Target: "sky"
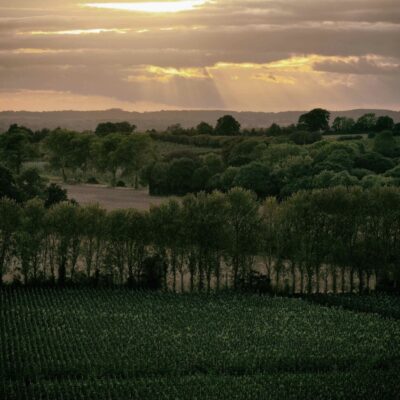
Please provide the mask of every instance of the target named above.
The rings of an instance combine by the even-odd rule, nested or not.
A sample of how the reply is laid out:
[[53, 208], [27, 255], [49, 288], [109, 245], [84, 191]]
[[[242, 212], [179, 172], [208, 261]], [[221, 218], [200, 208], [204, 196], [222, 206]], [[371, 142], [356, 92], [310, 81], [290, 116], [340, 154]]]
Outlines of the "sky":
[[150, 0], [127, 1], [71, 0], [0, 0], [0, 110], [90, 110], [120, 108], [131, 111], [146, 111], [184, 109], [220, 109], [244, 111], [271, 111], [304, 110], [319, 107], [335, 110], [366, 108], [400, 109], [400, 0]]

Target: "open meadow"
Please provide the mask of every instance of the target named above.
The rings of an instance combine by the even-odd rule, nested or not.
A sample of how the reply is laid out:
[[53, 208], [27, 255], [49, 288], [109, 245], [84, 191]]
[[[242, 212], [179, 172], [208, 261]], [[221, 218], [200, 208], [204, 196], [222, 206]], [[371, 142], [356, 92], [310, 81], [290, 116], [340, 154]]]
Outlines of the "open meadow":
[[[0, 292], [1, 327], [0, 354], [1, 373], [0, 399], [34, 399], [247, 399], [396, 399], [400, 389], [398, 370], [400, 363], [400, 320], [371, 313], [317, 305], [301, 299], [296, 299], [227, 293], [209, 296], [138, 292], [121, 289], [33, 289], [3, 288]], [[387, 297], [385, 302], [398, 312], [400, 306], [398, 299]], [[366, 297], [364, 302], [376, 303], [375, 299]]]

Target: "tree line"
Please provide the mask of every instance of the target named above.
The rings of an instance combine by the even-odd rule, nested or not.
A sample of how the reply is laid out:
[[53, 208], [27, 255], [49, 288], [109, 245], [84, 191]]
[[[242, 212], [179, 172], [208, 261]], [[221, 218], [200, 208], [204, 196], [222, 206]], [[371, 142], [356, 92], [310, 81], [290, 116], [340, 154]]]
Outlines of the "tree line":
[[127, 123], [102, 123], [97, 127], [96, 132], [76, 132], [58, 128], [52, 131], [46, 130], [34, 132], [26, 128], [15, 125], [10, 126], [9, 130], [0, 136], [0, 161], [12, 172], [17, 175], [21, 174], [23, 164], [31, 160], [47, 160], [52, 170], [59, 172], [65, 182], [72, 176], [81, 176], [82, 180], [97, 180], [89, 173], [102, 173], [108, 177], [111, 186], [116, 186], [119, 178], [126, 177], [131, 180], [133, 186], [138, 186], [138, 173], [145, 163], [155, 157], [154, 144], [149, 135], [133, 134], [135, 127]]
[[395, 188], [381, 188], [364, 191], [358, 188], [338, 187], [324, 190], [302, 191], [281, 202], [274, 197], [258, 202], [255, 194], [237, 187], [225, 193], [217, 192], [186, 196], [180, 201], [172, 200], [147, 212], [141, 212], [132, 209], [107, 212], [97, 205], [83, 206], [65, 202], [46, 208], [40, 199], [33, 199], [21, 205], [7, 198], [0, 199], [0, 264], [1, 282], [13, 280], [26, 285], [47, 284], [63, 286], [67, 284], [124, 285], [134, 288], [160, 289], [176, 291], [217, 291], [227, 287], [237, 290], [270, 290], [270, 282], [274, 290], [292, 293], [333, 292], [362, 292], [370, 289], [375, 278], [379, 288], [397, 288], [400, 281], [400, 190]]
[[[390, 131], [396, 136], [400, 136], [400, 123], [395, 123], [393, 119], [389, 116], [385, 115], [377, 117], [375, 113], [367, 113], [363, 115], [356, 120], [350, 117], [338, 116], [330, 124], [331, 114], [328, 110], [320, 108], [316, 108], [300, 116], [297, 123], [284, 126], [274, 123], [270, 127], [264, 128], [242, 128], [240, 123], [232, 115], [226, 115], [218, 119], [215, 127], [206, 122], [200, 122], [196, 127], [185, 129], [179, 124], [170, 125], [163, 134], [175, 136], [264, 136], [273, 137], [286, 136], [295, 141], [300, 141], [302, 136], [306, 143], [320, 140], [322, 134], [369, 134], [372, 138], [377, 132]], [[210, 137], [210, 143], [216, 143]]]

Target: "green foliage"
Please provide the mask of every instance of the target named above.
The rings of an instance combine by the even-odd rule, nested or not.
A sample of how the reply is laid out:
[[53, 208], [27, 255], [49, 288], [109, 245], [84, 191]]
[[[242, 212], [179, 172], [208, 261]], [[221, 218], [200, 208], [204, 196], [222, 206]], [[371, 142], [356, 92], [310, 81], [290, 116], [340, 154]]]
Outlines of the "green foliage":
[[384, 317], [393, 318], [400, 320], [400, 298], [397, 296], [392, 296], [381, 293], [374, 293], [367, 295], [356, 295], [352, 294], [342, 295], [336, 295], [332, 294], [326, 295], [314, 295], [306, 298], [309, 300], [316, 303], [324, 305], [337, 307], [358, 312], [372, 313], [380, 315]]
[[126, 135], [131, 134], [136, 130], [136, 126], [132, 125], [128, 122], [120, 122], [114, 123], [110, 122], [106, 122], [104, 123], [100, 123], [97, 127], [95, 131], [95, 134], [100, 137], [104, 137], [110, 134], [118, 133], [120, 134], [124, 134]]
[[355, 122], [353, 118], [341, 117], [336, 117], [332, 125], [332, 128], [334, 132], [339, 133], [348, 133], [352, 132], [353, 128], [354, 128]]
[[127, 136], [120, 134], [110, 134], [102, 138], [96, 140], [93, 144], [93, 152], [97, 168], [101, 171], [111, 174], [111, 185], [115, 186], [117, 182], [117, 175], [120, 170], [122, 176], [127, 174], [138, 173], [140, 169], [148, 162], [154, 159], [154, 151], [151, 140], [147, 135], [137, 135]]
[[394, 121], [391, 117], [387, 116], [381, 116], [377, 119], [375, 129], [378, 132], [380, 132], [388, 130], [393, 130], [394, 126]]
[[54, 205], [68, 200], [67, 194], [67, 190], [66, 190], [62, 188], [58, 185], [54, 183], [52, 183], [46, 188], [44, 193], [45, 201], [45, 208], [49, 208]]
[[20, 215], [21, 211], [19, 207], [14, 200], [9, 199], [5, 198], [0, 198], [0, 287], [3, 282], [3, 276], [7, 258], [9, 257], [12, 246], [12, 242], [20, 221]]
[[309, 131], [311, 132], [303, 131], [297, 131], [293, 133], [289, 136], [289, 137], [292, 142], [298, 145], [305, 145], [314, 143], [322, 140], [322, 135], [317, 131]]
[[394, 137], [392, 131], [384, 131], [377, 134], [374, 140], [374, 151], [381, 154], [386, 157], [393, 157], [399, 155], [400, 150]]
[[209, 124], [205, 122], [202, 122], [197, 125], [196, 130], [200, 135], [212, 135], [214, 132], [214, 128]]
[[391, 159], [387, 158], [380, 154], [375, 152], [368, 152], [359, 156], [355, 160], [355, 167], [369, 170], [379, 174], [384, 173], [389, 170], [393, 168], [395, 165]]
[[20, 198], [20, 194], [18, 189], [16, 185], [15, 179], [11, 171], [4, 167], [0, 165], [0, 199], [4, 197], [6, 197], [10, 199], [19, 200]]
[[323, 109], [318, 108], [312, 110], [309, 112], [300, 116], [298, 123], [299, 129], [304, 129], [310, 132], [314, 132], [327, 131], [329, 130], [329, 126], [330, 112]]
[[373, 113], [367, 113], [359, 118], [356, 123], [354, 127], [355, 132], [360, 132], [362, 133], [374, 131], [376, 126], [377, 120], [376, 115]]
[[46, 180], [40, 176], [38, 170], [34, 168], [30, 168], [23, 171], [17, 178], [17, 184], [21, 194], [21, 200], [24, 201], [35, 198], [44, 198], [44, 193], [46, 189]]
[[73, 168], [74, 164], [73, 161], [77, 158], [73, 156], [74, 150], [74, 142], [76, 141], [77, 133], [69, 131], [60, 129], [56, 129], [52, 134], [48, 135], [45, 141], [45, 146], [48, 153], [48, 159], [51, 167], [57, 170], [60, 170], [62, 175], [63, 181], [66, 182], [67, 180], [67, 171], [69, 168]]
[[16, 126], [11, 126], [9, 131], [0, 135], [0, 158], [5, 164], [8, 167], [13, 171], [18, 174], [20, 173], [23, 162], [27, 161], [33, 154], [33, 148], [30, 142], [30, 137], [28, 132], [24, 128], [20, 128]]
[[[226, 148], [224, 152], [224, 158], [227, 165], [234, 166], [241, 166], [249, 163], [256, 159], [260, 152], [259, 146], [262, 144], [259, 140], [253, 139], [248, 139], [236, 143], [232, 143], [232, 145]], [[267, 149], [266, 145], [261, 149], [261, 153]]]
[[63, 399], [147, 399], [174, 398], [189, 400], [199, 396], [203, 399], [338, 399], [396, 398], [399, 391], [398, 369], [400, 327], [398, 321], [377, 316], [318, 306], [298, 299], [268, 298], [261, 296], [220, 295], [215, 297], [141, 293], [124, 290], [63, 290], [39, 289], [27, 291], [12, 288], [1, 291], [3, 323], [1, 347], [2, 361], [2, 386], [0, 390], [3, 398], [58, 398], [61, 392]]
[[272, 196], [277, 195], [277, 186], [271, 170], [267, 165], [260, 162], [253, 162], [240, 168], [232, 183], [232, 185], [253, 191], [260, 197]]
[[216, 134], [219, 135], [226, 136], [224, 135], [231, 136], [237, 135], [240, 133], [240, 129], [241, 125], [240, 124], [235, 118], [230, 115], [226, 115], [218, 119], [215, 129]]
[[169, 166], [167, 173], [167, 178], [169, 185], [168, 185], [172, 193], [183, 195], [191, 191], [192, 185], [192, 178], [197, 166], [195, 161], [191, 159], [187, 158], [174, 159]]
[[221, 148], [225, 144], [236, 139], [224, 136], [215, 136], [206, 134], [198, 135], [173, 134], [171, 133], [159, 133], [153, 132], [149, 134], [151, 138], [157, 141], [174, 143], [184, 145], [216, 149]]

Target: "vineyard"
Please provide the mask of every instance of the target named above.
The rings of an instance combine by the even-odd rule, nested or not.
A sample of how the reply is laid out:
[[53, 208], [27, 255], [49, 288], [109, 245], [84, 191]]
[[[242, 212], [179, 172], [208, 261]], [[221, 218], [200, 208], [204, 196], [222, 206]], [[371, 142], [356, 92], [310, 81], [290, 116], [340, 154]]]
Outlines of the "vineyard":
[[[388, 296], [383, 299], [371, 298], [370, 312], [347, 311], [340, 307], [326, 307], [298, 299], [224, 293], [210, 295], [136, 292], [125, 289], [41, 289], [8, 287], [0, 290], [0, 399], [28, 399], [263, 399], [311, 398], [315, 399], [368, 398], [393, 399], [399, 394], [398, 368], [400, 364], [400, 321], [395, 318], [383, 317], [372, 311], [384, 303], [397, 315], [400, 307], [399, 300]], [[369, 296], [360, 299], [366, 308]]]

